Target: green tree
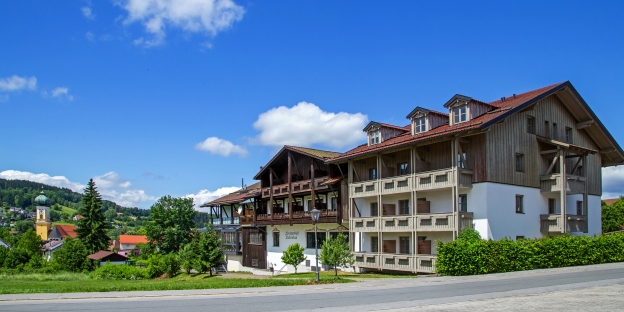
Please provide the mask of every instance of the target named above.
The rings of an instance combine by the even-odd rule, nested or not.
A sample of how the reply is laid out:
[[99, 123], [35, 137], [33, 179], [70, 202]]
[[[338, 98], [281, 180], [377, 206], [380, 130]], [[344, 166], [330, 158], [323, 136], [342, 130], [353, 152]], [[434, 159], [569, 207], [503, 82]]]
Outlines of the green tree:
[[191, 230], [194, 225], [193, 219], [195, 215], [195, 211], [193, 208], [193, 199], [189, 198], [174, 198], [170, 196], [162, 196], [155, 204], [151, 206], [151, 217], [154, 220], [146, 225], [146, 231], [148, 240], [157, 246], [160, 251], [165, 254], [179, 251], [183, 246], [191, 241]]
[[349, 244], [345, 235], [340, 232], [337, 237], [333, 238], [329, 237], [323, 244], [321, 248], [321, 252], [319, 258], [322, 263], [326, 265], [330, 265], [334, 267], [335, 274], [337, 277], [337, 270], [338, 266], [345, 266], [347, 263], [347, 259], [353, 257], [353, 254], [351, 253]]
[[201, 273], [208, 271], [212, 277], [212, 269], [224, 263], [224, 255], [221, 249], [221, 240], [218, 232], [210, 229], [199, 234], [196, 247], [197, 258], [195, 262], [195, 270]]
[[63, 245], [53, 253], [52, 261], [59, 265], [61, 270], [73, 272], [81, 272], [90, 267], [90, 261], [87, 257], [89, 253], [86, 246], [82, 242], [81, 240], [68, 237], [63, 241]]
[[624, 200], [621, 198], [612, 205], [608, 205], [604, 202], [602, 202], [602, 227], [603, 233], [613, 232], [621, 230], [624, 225]]
[[182, 270], [183, 269], [188, 274], [190, 273], [194, 265], [194, 264], [197, 260], [197, 256], [195, 252], [195, 247], [193, 243], [189, 243], [191, 244], [186, 244], [179, 252], [179, 258]]
[[478, 241], [482, 240], [482, 239], [479, 232], [472, 228], [467, 227], [463, 229], [462, 229], [459, 234], [457, 238], [458, 240], [473, 241]]
[[94, 253], [100, 250], [104, 250], [108, 249], [110, 239], [107, 233], [107, 229], [110, 227], [102, 209], [102, 200], [92, 179], [90, 179], [82, 197], [83, 206], [80, 208], [78, 213], [84, 217], [78, 221], [76, 230], [78, 238], [83, 242], [89, 253]]
[[114, 221], [113, 220], [117, 215], [117, 213], [115, 209], [109, 208], [110, 209], [106, 210], [105, 215], [106, 219], [110, 222]]
[[281, 258], [282, 262], [288, 265], [292, 265], [295, 270], [295, 275], [297, 272], [297, 266], [303, 262], [307, 258], [303, 253], [305, 249], [298, 243], [295, 243], [288, 246], [286, 250], [284, 250]]
[[21, 234], [22, 234], [28, 231], [29, 230], [34, 229], [34, 222], [31, 220], [25, 220], [23, 221], [17, 221], [15, 224], [16, 231]]
[[41, 237], [36, 234], [34, 229], [30, 229], [21, 235], [16, 245], [17, 248], [20, 248], [28, 252], [31, 257], [36, 256], [41, 257]]

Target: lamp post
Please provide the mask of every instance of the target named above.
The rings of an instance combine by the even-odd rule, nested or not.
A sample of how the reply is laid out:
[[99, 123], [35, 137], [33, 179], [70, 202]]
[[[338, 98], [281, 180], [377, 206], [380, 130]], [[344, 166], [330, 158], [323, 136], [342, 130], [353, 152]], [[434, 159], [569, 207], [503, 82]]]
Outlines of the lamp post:
[[319, 220], [320, 214], [320, 210], [319, 210], [315, 208], [314, 209], [310, 211], [310, 214], [314, 225], [315, 239], [315, 245], [316, 265], [316, 282], [320, 281], [319, 273], [318, 258], [318, 246], [317, 225], [317, 221]]

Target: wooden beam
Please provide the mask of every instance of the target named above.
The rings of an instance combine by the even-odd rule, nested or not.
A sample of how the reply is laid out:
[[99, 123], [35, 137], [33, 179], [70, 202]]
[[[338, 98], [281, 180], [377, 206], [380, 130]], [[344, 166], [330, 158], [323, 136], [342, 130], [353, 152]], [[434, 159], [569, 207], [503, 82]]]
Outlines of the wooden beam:
[[600, 154], [604, 154], [614, 152], [617, 150], [614, 148], [610, 148], [612, 149], [603, 149], [599, 151]]
[[556, 155], [553, 159], [553, 160], [551, 164], [547, 170], [546, 175], [551, 174], [552, 171], [555, 165], [558, 160], [558, 158]]
[[549, 150], [541, 151], [540, 154], [543, 155], [550, 154], [559, 152], [559, 149], [551, 149], [553, 150]]
[[561, 210], [561, 222], [562, 228], [561, 233], [565, 233], [567, 229], [567, 204], [566, 200], [567, 186], [566, 170], [565, 161], [565, 157], [564, 159], [565, 153], [561, 150], [559, 154], [560, 164], [560, 172], [561, 178], [560, 176], [561, 186], [560, 194]]
[[288, 156], [287, 154], [288, 160], [288, 164], [287, 168], [288, 174], [288, 211], [289, 219], [291, 220], [290, 223], [292, 226], [292, 204], [293, 200], [292, 193], [292, 165], [291, 167], [292, 160], [292, 156], [291, 151], [288, 151]]
[[464, 138], [460, 138], [459, 141], [459, 143], [470, 143], [471, 141], [470, 139]]
[[[315, 193], [315, 183], [314, 178], [315, 180], [314, 171], [314, 166], [312, 162], [311, 165], [311, 199], [313, 210], [316, 206]], [[310, 211], [310, 207], [308, 207], [308, 211]]]
[[585, 157], [584, 154], [582, 158], [581, 156], [577, 161], [573, 167], [573, 168], [570, 173], [570, 174], [574, 175], [576, 170], [577, 170], [578, 167], [581, 162]]
[[587, 120], [582, 122], [576, 123], [576, 129], [580, 130], [590, 126], [594, 123], [594, 120]]

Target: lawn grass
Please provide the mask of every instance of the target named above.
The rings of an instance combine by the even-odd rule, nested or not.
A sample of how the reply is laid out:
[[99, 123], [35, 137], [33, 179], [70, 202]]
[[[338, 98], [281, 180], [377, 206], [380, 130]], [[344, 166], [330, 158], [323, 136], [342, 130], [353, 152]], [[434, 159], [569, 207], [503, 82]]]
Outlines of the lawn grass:
[[[313, 284], [312, 279], [306, 278], [276, 279], [257, 279], [209, 277], [205, 274], [181, 274], [173, 278], [156, 280], [92, 280], [88, 275], [80, 273], [44, 274], [24, 274], [12, 275], [0, 274], [0, 294], [41, 293], [101, 292], [124, 291], [178, 290], [199, 289], [236, 288], [282, 286], [291, 286]], [[322, 283], [345, 283], [354, 281], [342, 278], [325, 278]]]
[[[396, 274], [377, 272], [358, 273], [350, 272], [338, 271], [338, 278], [345, 278], [349, 279], [354, 278], [358, 279], [361, 278], [412, 278], [416, 277], [415, 275], [403, 274]], [[282, 278], [283, 279], [308, 278], [312, 279], [315, 278], [315, 272], [304, 272], [302, 273], [282, 274], [272, 277], [276, 279]], [[334, 271], [324, 271], [320, 272], [320, 279], [329, 278], [335, 278], [335, 275]]]

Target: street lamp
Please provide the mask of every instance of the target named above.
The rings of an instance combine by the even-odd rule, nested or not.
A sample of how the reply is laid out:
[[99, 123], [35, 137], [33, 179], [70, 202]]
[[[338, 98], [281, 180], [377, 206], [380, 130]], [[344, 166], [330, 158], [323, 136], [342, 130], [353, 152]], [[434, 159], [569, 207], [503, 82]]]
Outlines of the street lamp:
[[317, 227], [317, 223], [319, 219], [320, 215], [320, 210], [319, 210], [315, 208], [314, 209], [310, 211], [310, 214], [314, 225], [315, 239], [315, 245], [316, 265], [316, 282], [320, 281], [319, 273], [318, 258], [318, 244]]

